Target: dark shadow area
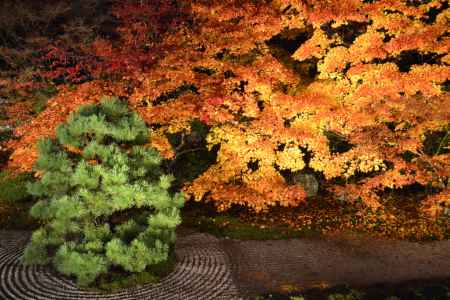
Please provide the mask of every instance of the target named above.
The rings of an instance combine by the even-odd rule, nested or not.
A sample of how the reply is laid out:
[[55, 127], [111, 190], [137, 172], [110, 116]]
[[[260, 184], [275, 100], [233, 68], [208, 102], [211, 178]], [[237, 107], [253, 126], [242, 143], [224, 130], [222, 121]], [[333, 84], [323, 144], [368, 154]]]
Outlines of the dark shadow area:
[[430, 0], [406, 0], [405, 3], [408, 6], [412, 6], [417, 7], [421, 5], [430, 3], [432, 1]]
[[[195, 94], [197, 94], [198, 90], [196, 86], [195, 85], [186, 83], [180, 86], [173, 90], [163, 93], [159, 96], [153, 101], [150, 101], [155, 105], [160, 105], [169, 101], [177, 98], [186, 93], [191, 92]], [[145, 106], [149, 105], [145, 102], [143, 102], [143, 105]]]
[[302, 44], [312, 37], [313, 31], [312, 25], [302, 29], [293, 29], [287, 30], [287, 29], [276, 35], [266, 42], [269, 47], [271, 54], [285, 66], [292, 70], [308, 83], [313, 81], [317, 74], [317, 65], [318, 59], [314, 58], [308, 59], [300, 62], [293, 59], [291, 56]]
[[216, 73], [217, 71], [213, 69], [200, 66], [197, 66], [192, 69], [192, 70], [197, 73], [201, 74], [205, 74], [209, 76], [210, 76]]
[[175, 176], [175, 181], [172, 188], [174, 190], [179, 190], [185, 183], [193, 180], [199, 176], [209, 168], [212, 164], [216, 162], [219, 145], [214, 145], [210, 151], [207, 147], [206, 137], [210, 129], [210, 127], [197, 120], [193, 120], [191, 124], [191, 130], [190, 134], [184, 135], [182, 133], [174, 134], [168, 136], [169, 141], [175, 151], [175, 158], [170, 161], [166, 161], [167, 170]]
[[313, 30], [312, 26], [308, 26], [307, 28], [301, 29], [296, 28], [292, 29], [286, 29], [274, 36], [266, 42], [267, 45], [272, 46], [277, 46], [284, 49], [286, 51], [291, 55], [306, 41], [311, 38], [313, 34]]
[[320, 27], [326, 34], [331, 39], [334, 35], [338, 35], [343, 41], [345, 47], [349, 47], [354, 41], [357, 37], [363, 34], [367, 31], [367, 26], [371, 23], [350, 21], [343, 25], [336, 27], [332, 26], [335, 21], [331, 21], [325, 24]]
[[441, 64], [440, 59], [446, 54], [439, 54], [431, 52], [429, 53], [423, 53], [416, 50], [406, 50], [408, 51], [403, 51], [397, 56], [393, 57], [389, 57], [385, 59], [374, 59], [371, 63], [380, 64], [384, 64], [390, 62], [395, 63], [399, 69], [400, 72], [410, 72], [412, 65], [422, 65], [426, 64], [431, 65], [437, 65]]
[[327, 137], [330, 151], [332, 154], [339, 153], [343, 153], [348, 151], [354, 147], [354, 145], [348, 142], [346, 138], [343, 136], [337, 133], [331, 131], [327, 131], [323, 134]]
[[423, 143], [423, 151], [428, 155], [446, 154], [450, 153], [450, 138], [449, 134], [450, 130], [450, 126], [445, 132], [445, 130], [430, 132], [425, 133], [425, 139]]
[[430, 64], [428, 65], [440, 64], [440, 58], [445, 55], [441, 54], [431, 53], [422, 53], [416, 50], [410, 50], [408, 51], [402, 51], [398, 57], [394, 59], [394, 61], [398, 67], [401, 72], [409, 72], [412, 65], [417, 65]]
[[426, 24], [432, 24], [435, 22], [438, 15], [445, 10], [449, 8], [449, 2], [447, 1], [443, 1], [439, 3], [442, 4], [438, 7], [433, 7], [429, 9], [421, 19], [421, 21], [425, 23]]

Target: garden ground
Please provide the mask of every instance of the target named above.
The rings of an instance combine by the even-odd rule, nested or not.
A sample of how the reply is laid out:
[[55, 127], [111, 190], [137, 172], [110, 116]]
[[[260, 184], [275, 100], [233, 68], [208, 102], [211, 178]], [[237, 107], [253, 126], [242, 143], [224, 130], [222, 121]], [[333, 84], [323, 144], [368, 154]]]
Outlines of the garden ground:
[[[26, 231], [1, 231], [0, 237], [0, 296], [4, 299], [28, 299], [32, 297], [47, 299], [56, 296], [60, 299], [93, 299], [144, 299], [259, 299], [295, 299], [303, 295], [308, 299], [385, 299], [389, 296], [396, 296], [400, 299], [448, 299], [450, 271], [450, 241], [436, 241], [423, 243], [382, 239], [353, 234], [281, 240], [238, 240], [201, 233], [190, 228], [180, 227], [176, 247], [177, 263], [173, 272], [156, 284], [147, 284], [107, 294], [77, 289], [74, 283], [46, 268], [26, 267], [21, 266], [19, 258], [29, 235]], [[342, 293], [340, 298], [329, 298], [330, 293]], [[348, 285], [359, 290], [349, 289]]]
[[[206, 205], [189, 202], [183, 210], [183, 224], [178, 232], [177, 255], [177, 266], [174, 272], [162, 281], [166, 291], [175, 288], [168, 296], [184, 297], [183, 290], [191, 290], [193, 299], [212, 290], [228, 299], [244, 296], [263, 299], [288, 299], [302, 295], [308, 299], [326, 299], [331, 294], [339, 293], [348, 298], [335, 299], [384, 299], [390, 296], [396, 296], [400, 299], [447, 299], [450, 288], [450, 242], [448, 238], [448, 221], [443, 219], [439, 226], [435, 223], [411, 217], [414, 212], [413, 208], [408, 210], [408, 198], [406, 193], [402, 202], [395, 201], [404, 209], [390, 207], [397, 217], [387, 220], [376, 220], [376, 214], [355, 215], [351, 207], [347, 207], [345, 211], [330, 208], [331, 203], [323, 198], [289, 212], [280, 208], [264, 214], [253, 215], [247, 211], [237, 208], [226, 213], [219, 213]], [[38, 225], [27, 214], [32, 201], [26, 193], [21, 193], [27, 180], [32, 179], [30, 175], [12, 176], [2, 173], [1, 229], [20, 233], [18, 247], [13, 251], [3, 245], [4, 256], [16, 261], [23, 246], [28, 233]], [[31, 268], [27, 278], [39, 278], [31, 289], [23, 288], [18, 290], [31, 292], [35, 289], [49, 290], [40, 279], [48, 282], [59, 281], [46, 272], [39, 276], [40, 269]], [[26, 270], [7, 259], [0, 268], [3, 278], [7, 278], [7, 273]], [[301, 218], [309, 217], [312, 225], [300, 227], [288, 226], [294, 216]], [[11, 283], [21, 275], [11, 273], [12, 279], [1, 286], [2, 290], [11, 290]], [[156, 292], [151, 283], [143, 286], [143, 293]], [[210, 288], [194, 291], [198, 285]], [[9, 234], [1, 234], [0, 239], [8, 239]], [[150, 281], [136, 280], [140, 284]], [[74, 291], [78, 291], [74, 286], [70, 285]], [[190, 280], [196, 281], [191, 286]]]

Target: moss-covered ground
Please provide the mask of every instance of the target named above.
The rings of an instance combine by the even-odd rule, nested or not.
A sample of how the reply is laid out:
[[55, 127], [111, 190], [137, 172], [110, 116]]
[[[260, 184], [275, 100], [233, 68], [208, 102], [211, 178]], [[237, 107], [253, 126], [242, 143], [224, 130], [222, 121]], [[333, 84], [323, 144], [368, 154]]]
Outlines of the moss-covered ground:
[[412, 281], [393, 284], [379, 284], [363, 287], [351, 287], [347, 285], [342, 285], [331, 287], [319, 287], [302, 291], [295, 291], [283, 293], [270, 293], [256, 297], [255, 300], [446, 300], [450, 299], [450, 279], [437, 279], [430, 281]]

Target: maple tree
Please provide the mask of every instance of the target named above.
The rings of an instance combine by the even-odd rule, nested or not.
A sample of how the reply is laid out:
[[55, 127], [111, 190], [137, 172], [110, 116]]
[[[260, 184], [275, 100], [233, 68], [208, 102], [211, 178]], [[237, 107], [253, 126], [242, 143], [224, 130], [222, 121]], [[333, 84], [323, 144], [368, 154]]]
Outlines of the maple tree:
[[[103, 94], [127, 97], [131, 106], [153, 127], [152, 144], [170, 160], [177, 155], [168, 139], [169, 134], [190, 134], [192, 120], [199, 120], [211, 127], [206, 140], [210, 149], [218, 144], [217, 161], [196, 179], [185, 185], [184, 190], [198, 200], [212, 200], [221, 211], [239, 203], [259, 211], [273, 205], [297, 205], [307, 199], [302, 187], [288, 183], [285, 175], [307, 170], [325, 177], [325, 188], [348, 201], [360, 199], [371, 208], [381, 208], [380, 193], [386, 190], [396, 190], [414, 184], [430, 187], [433, 192], [423, 204], [425, 211], [437, 217], [449, 203], [448, 184], [450, 165], [448, 138], [450, 119], [450, 99], [448, 91], [450, 38], [448, 32], [450, 10], [446, 1], [344, 0], [289, 0], [257, 1], [229, 0], [163, 1], [135, 1], [114, 6], [114, 13], [121, 21], [118, 40], [96, 39], [92, 48], [95, 57], [103, 63], [100, 73], [117, 75], [108, 79], [100, 76], [92, 81], [80, 84], [73, 92], [63, 87], [45, 111], [16, 131], [20, 139], [9, 144], [13, 149], [11, 164], [27, 169], [35, 157], [35, 139], [42, 135], [51, 135], [52, 129], [79, 105], [93, 101]], [[438, 140], [439, 147], [426, 147], [431, 136]], [[157, 12], [151, 9], [155, 4], [164, 8]]]

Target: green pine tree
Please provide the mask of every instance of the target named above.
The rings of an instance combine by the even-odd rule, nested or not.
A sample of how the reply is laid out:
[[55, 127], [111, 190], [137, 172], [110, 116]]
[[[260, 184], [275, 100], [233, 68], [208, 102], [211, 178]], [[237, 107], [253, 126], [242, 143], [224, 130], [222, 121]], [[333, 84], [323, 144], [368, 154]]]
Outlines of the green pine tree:
[[67, 123], [57, 127], [57, 138], [39, 141], [39, 157], [34, 167], [42, 175], [40, 180], [28, 186], [28, 191], [39, 199], [31, 210], [31, 215], [40, 220], [43, 225], [34, 232], [24, 254], [23, 261], [27, 264], [43, 264], [52, 263], [60, 273], [75, 277], [80, 285], [92, 284], [99, 276], [108, 272], [111, 267], [120, 268], [128, 272], [142, 272], [149, 266], [168, 260], [169, 249], [175, 240], [175, 229], [181, 221], [180, 210], [184, 203], [184, 196], [180, 193], [173, 194], [169, 190], [174, 177], [163, 173], [160, 166], [162, 159], [157, 151], [144, 146], [148, 139], [148, 130], [144, 121], [117, 98], [106, 98], [98, 105], [89, 105], [81, 107], [77, 112], [71, 115]]

